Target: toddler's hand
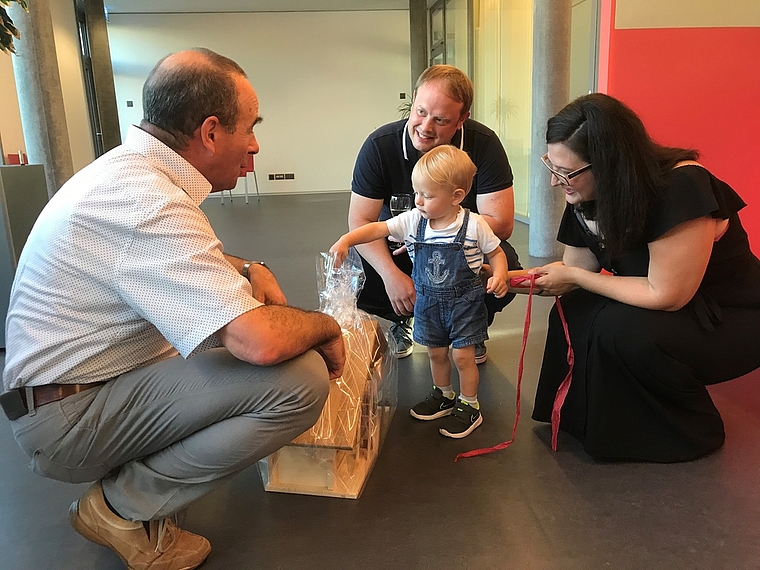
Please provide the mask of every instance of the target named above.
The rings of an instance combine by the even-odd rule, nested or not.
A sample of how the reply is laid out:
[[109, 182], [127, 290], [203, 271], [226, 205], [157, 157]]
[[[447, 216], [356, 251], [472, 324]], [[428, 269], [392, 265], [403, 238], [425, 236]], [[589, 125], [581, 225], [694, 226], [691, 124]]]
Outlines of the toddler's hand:
[[329, 250], [330, 253], [334, 254], [335, 258], [334, 268], [336, 269], [340, 267], [347, 256], [349, 247], [342, 243], [342, 239], [339, 239]]
[[508, 286], [506, 280], [498, 276], [494, 275], [488, 279], [486, 291], [493, 294], [498, 298], [505, 296], [508, 291]]

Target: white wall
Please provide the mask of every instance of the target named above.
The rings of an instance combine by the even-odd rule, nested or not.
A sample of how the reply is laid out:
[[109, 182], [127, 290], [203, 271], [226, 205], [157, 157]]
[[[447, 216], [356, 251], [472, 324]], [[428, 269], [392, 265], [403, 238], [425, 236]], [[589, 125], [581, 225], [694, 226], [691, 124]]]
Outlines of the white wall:
[[[200, 45], [232, 58], [245, 69], [260, 99], [260, 112], [265, 120], [255, 128], [262, 152], [256, 157], [256, 170], [261, 193], [315, 192], [349, 190], [354, 159], [364, 139], [374, 128], [398, 118], [399, 92], [411, 92], [408, 10], [348, 12], [196, 14], [111, 14], [108, 27], [122, 135], [130, 124], [138, 123], [142, 115], [141, 90], [145, 78], [155, 62], [168, 53]], [[268, 181], [268, 173], [295, 173], [294, 181]], [[133, 101], [134, 107], [126, 107], [127, 100]]]
[[[16, 86], [13, 72], [12, 59], [15, 55], [0, 53], [0, 101], [2, 101], [2, 111], [0, 111], [0, 136], [4, 154], [15, 153], [26, 150], [21, 123], [19, 106], [16, 91]], [[18, 39], [15, 43], [18, 49]]]

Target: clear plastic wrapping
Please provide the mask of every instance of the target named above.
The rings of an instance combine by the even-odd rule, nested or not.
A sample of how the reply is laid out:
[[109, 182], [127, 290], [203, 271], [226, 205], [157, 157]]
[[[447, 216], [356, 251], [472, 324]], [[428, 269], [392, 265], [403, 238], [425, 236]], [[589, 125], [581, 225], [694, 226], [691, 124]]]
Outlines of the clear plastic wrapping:
[[335, 271], [331, 254], [319, 254], [317, 261], [317, 280], [321, 311], [333, 316], [342, 327], [347, 357], [343, 376], [332, 384], [323, 412], [313, 427], [259, 463], [260, 472], [267, 491], [273, 491], [354, 498], [360, 495], [373, 466], [397, 405], [397, 360], [394, 353], [393, 338], [377, 319], [356, 308], [356, 300], [365, 280], [359, 256], [353, 250], [340, 268]]

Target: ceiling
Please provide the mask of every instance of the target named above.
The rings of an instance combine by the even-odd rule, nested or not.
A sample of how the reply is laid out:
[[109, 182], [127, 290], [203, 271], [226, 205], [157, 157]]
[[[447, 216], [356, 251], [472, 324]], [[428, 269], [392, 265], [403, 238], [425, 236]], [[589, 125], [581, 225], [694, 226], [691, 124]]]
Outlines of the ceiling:
[[409, 4], [408, 0], [212, 0], [105, 0], [104, 3], [108, 12], [114, 14], [168, 13], [249, 12], [292, 12], [315, 11], [356, 11], [379, 10], [408, 10]]

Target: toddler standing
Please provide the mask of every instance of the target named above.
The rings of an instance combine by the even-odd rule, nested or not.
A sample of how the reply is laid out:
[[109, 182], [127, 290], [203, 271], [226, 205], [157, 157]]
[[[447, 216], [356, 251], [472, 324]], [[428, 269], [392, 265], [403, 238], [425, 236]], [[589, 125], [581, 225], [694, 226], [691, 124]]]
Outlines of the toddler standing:
[[[342, 236], [329, 250], [335, 254], [338, 267], [344, 261], [350, 247], [390, 236], [405, 243], [413, 263], [412, 277], [416, 292], [413, 341], [427, 347], [434, 385], [429, 395], [410, 410], [411, 415], [418, 420], [431, 420], [446, 417], [439, 431], [445, 437], [464, 438], [483, 422], [477, 395], [479, 374], [475, 358], [475, 345], [488, 339], [486, 310], [484, 296], [486, 291], [500, 298], [507, 293], [507, 261], [499, 240], [482, 217], [459, 206], [471, 188], [476, 168], [466, 152], [449, 145], [441, 145], [423, 154], [413, 169], [412, 176], [416, 208], [384, 221], [364, 225]], [[451, 385], [450, 344], [452, 348], [452, 358], [459, 374], [460, 394], [458, 399]], [[485, 254], [493, 272], [484, 289], [480, 276]]]

